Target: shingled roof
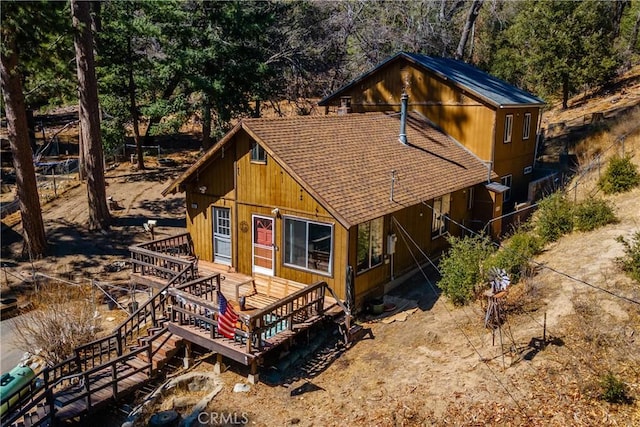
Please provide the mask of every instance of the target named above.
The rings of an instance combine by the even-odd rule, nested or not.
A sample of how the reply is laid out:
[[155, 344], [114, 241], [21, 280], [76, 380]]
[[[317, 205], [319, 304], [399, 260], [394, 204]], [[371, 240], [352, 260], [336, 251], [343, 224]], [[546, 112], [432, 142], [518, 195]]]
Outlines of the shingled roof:
[[[245, 119], [209, 151], [195, 164], [165, 190], [165, 194], [176, 189], [199, 169], [206, 166], [210, 158], [237, 132], [245, 131], [263, 147], [271, 157], [290, 174], [343, 225], [348, 228], [363, 222], [488, 180], [488, 167], [459, 144], [416, 114], [409, 115], [406, 131], [408, 144], [403, 146], [398, 139], [400, 122], [398, 113], [364, 113], [339, 116], [313, 116], [267, 119]], [[395, 171], [394, 201], [390, 200], [391, 172]]]
[[545, 104], [543, 100], [471, 65], [455, 59], [435, 57], [414, 53], [400, 52], [354, 80], [320, 101], [319, 105], [327, 105], [329, 101], [336, 98], [345, 90], [355, 85], [389, 63], [396, 60], [405, 59], [419, 67], [429, 71], [477, 96], [492, 106], [500, 108], [518, 106], [528, 106], [532, 105], [541, 106]]

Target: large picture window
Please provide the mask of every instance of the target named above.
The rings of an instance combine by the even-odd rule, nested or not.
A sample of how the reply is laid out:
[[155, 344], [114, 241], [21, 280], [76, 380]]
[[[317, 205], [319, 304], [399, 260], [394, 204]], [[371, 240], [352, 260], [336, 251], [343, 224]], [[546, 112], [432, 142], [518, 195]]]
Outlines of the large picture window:
[[447, 223], [446, 219], [450, 212], [450, 194], [448, 194], [434, 199], [433, 204], [432, 230], [432, 238], [435, 238], [441, 236], [446, 233], [447, 229]]
[[381, 217], [358, 225], [357, 258], [357, 271], [359, 272], [367, 270], [381, 264], [383, 260], [383, 217]]
[[324, 273], [331, 274], [332, 254], [332, 235], [333, 229], [332, 225], [293, 218], [284, 217], [284, 264]]

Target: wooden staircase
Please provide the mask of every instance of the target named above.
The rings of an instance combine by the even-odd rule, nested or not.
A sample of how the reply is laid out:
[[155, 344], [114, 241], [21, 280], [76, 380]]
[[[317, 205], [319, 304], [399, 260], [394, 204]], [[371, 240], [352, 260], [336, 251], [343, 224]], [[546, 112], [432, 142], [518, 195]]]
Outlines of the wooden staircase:
[[[161, 370], [169, 360], [173, 358], [184, 345], [184, 339], [170, 332], [166, 326], [160, 327], [149, 328], [147, 336], [138, 337], [138, 344], [130, 348], [133, 350], [143, 348], [147, 345], [151, 345], [151, 363], [152, 373], [154, 374]], [[138, 365], [149, 363], [149, 356], [147, 352], [137, 354]], [[130, 364], [136, 363], [131, 360]]]
[[[237, 283], [225, 292], [237, 297], [242, 291], [252, 308], [240, 312], [233, 339], [222, 336], [218, 331], [219, 309], [218, 297], [224, 278], [220, 273], [198, 278], [197, 259], [193, 258], [189, 233], [131, 247], [133, 273], [149, 276], [145, 283], [157, 289], [156, 293], [133, 313], [109, 335], [75, 349], [74, 356], [55, 366], [46, 368], [24, 387], [8, 396], [2, 396], [2, 404], [26, 393], [27, 397], [12, 405], [1, 421], [2, 425], [33, 426], [59, 424], [68, 420], [83, 421], [90, 414], [143, 386], [152, 379], [183, 346], [188, 341], [249, 366], [252, 375], [256, 374], [265, 354], [281, 345], [294, 339], [297, 335], [326, 318], [335, 318], [341, 311], [344, 315], [345, 339], [348, 343], [358, 331], [352, 326], [350, 313], [325, 282], [303, 285], [277, 279], [257, 277], [247, 282]], [[327, 289], [333, 297], [325, 296]]]
[[220, 277], [208, 277], [189, 281], [192, 277], [192, 266], [184, 266], [181, 271], [174, 275], [163, 288], [143, 304], [109, 335], [74, 349], [74, 356], [52, 367], [44, 368], [29, 384], [7, 396], [2, 396], [2, 404], [23, 395], [27, 396], [10, 407], [1, 420], [2, 426], [43, 426], [59, 424], [68, 420], [82, 421], [90, 414], [136, 390], [152, 379], [177, 352], [183, 344], [182, 338], [174, 335], [167, 329], [168, 297], [167, 289], [186, 283], [199, 293], [206, 289], [209, 293], [219, 285]]

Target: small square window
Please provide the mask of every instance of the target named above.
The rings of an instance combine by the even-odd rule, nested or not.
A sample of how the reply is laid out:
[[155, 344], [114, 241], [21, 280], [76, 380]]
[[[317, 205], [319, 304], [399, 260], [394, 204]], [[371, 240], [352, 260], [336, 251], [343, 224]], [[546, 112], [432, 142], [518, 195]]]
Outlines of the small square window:
[[509, 114], [505, 116], [504, 138], [504, 143], [511, 143], [512, 141], [513, 116], [513, 114]]
[[257, 142], [253, 142], [252, 144], [251, 153], [251, 160], [252, 162], [261, 163], [266, 163], [267, 160], [266, 153], [263, 147], [258, 144]]

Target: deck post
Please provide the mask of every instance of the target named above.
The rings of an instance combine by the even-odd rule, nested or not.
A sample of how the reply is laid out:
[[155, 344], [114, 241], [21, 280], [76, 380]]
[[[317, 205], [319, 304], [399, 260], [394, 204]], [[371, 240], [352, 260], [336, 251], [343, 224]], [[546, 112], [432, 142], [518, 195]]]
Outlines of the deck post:
[[257, 384], [259, 380], [258, 368], [257, 359], [253, 359], [250, 365], [250, 373], [247, 378], [249, 383], [252, 384]]
[[191, 356], [191, 342], [187, 341], [185, 344], [185, 356], [183, 360], [183, 364], [185, 369], [186, 369], [190, 368], [193, 364], [193, 359]]
[[83, 372], [84, 387], [86, 394], [86, 405], [87, 411], [88, 413], [91, 409], [91, 396], [90, 379], [89, 375], [85, 372], [84, 374]]
[[117, 356], [121, 356], [123, 353], [123, 345], [121, 331], [119, 328], [116, 332], [116, 350]]
[[116, 401], [118, 398], [118, 383], [117, 372], [116, 363], [112, 363], [111, 367], [112, 383], [112, 389], [113, 397]]
[[216, 362], [214, 365], [214, 373], [216, 374], [220, 374], [225, 371], [226, 371], [227, 367], [225, 366], [223, 362], [223, 358], [222, 354], [218, 353], [216, 355]]
[[[293, 304], [292, 300], [287, 306], [287, 314], [289, 318], [287, 329], [292, 332], [293, 328], [294, 317], [292, 314], [294, 310]], [[277, 332], [277, 327], [276, 330]]]

